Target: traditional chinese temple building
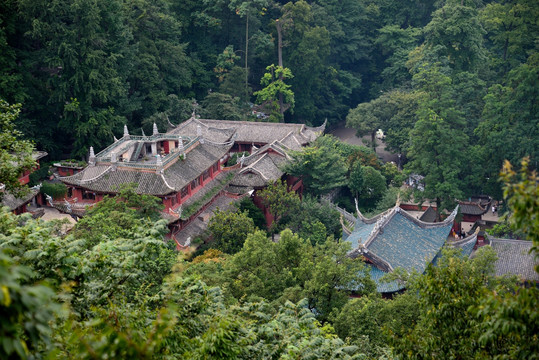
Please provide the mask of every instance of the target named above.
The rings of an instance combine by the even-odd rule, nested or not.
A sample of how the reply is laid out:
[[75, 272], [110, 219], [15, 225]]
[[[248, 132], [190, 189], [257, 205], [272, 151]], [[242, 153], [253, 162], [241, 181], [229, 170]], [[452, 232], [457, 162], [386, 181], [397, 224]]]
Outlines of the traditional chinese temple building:
[[[360, 257], [366, 262], [371, 274], [372, 279], [376, 282], [378, 293], [389, 294], [404, 290], [405, 286], [397, 281], [385, 282], [380, 281], [382, 277], [398, 268], [411, 272], [423, 273], [429, 263], [435, 262], [444, 245], [461, 248], [466, 257], [470, 255], [477, 241], [477, 233], [457, 241], [448, 239], [458, 207], [445, 219], [441, 222], [427, 222], [419, 220], [398, 205], [372, 218], [363, 217], [356, 204], [357, 217], [348, 214], [348, 226], [343, 223], [344, 234], [342, 238], [351, 243], [352, 249], [348, 255], [354, 258]], [[354, 230], [349, 230], [352, 225]]]
[[[271, 181], [281, 178], [284, 174], [278, 168], [279, 164], [287, 160], [287, 151], [300, 149], [314, 140], [324, 131], [324, 127], [311, 128], [301, 124], [287, 124], [197, 119], [193, 117], [161, 134], [154, 123], [153, 135], [131, 136], [126, 126], [122, 137], [97, 154], [90, 148], [89, 165], [79, 173], [59, 179], [68, 186], [67, 200], [72, 203], [90, 205], [101, 200], [107, 195], [115, 194], [122, 184], [134, 183], [136, 192], [160, 197], [165, 207], [163, 216], [169, 220], [172, 236], [176, 235], [213, 201], [220, 196], [237, 196], [263, 187]], [[247, 152], [251, 155], [241, 157], [238, 164], [229, 168], [223, 166], [232, 152]], [[292, 185], [299, 188], [296, 180]]]

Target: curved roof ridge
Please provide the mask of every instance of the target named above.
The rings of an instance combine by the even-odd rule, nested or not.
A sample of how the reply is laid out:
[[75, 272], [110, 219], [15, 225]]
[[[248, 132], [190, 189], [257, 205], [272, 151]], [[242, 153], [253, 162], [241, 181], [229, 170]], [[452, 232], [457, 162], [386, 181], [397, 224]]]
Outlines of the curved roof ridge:
[[512, 239], [502, 238], [498, 238], [489, 236], [489, 240], [492, 244], [493, 240], [495, 242], [503, 243], [504, 242], [510, 242], [520, 244], [531, 244], [531, 241], [529, 240]]
[[476, 241], [479, 232], [480, 230], [478, 226], [473, 234], [469, 235], [466, 237], [462, 239], [451, 241], [447, 243], [453, 246], [462, 246], [468, 243], [472, 240], [475, 239]]
[[393, 272], [394, 270], [391, 264], [371, 250], [367, 249], [364, 249], [363, 254], [363, 255], [371, 261], [377, 267], [381, 270], [387, 272]]
[[325, 128], [327, 124], [327, 118], [326, 118], [323, 124], [317, 127], [313, 127], [305, 126], [306, 129], [316, 132], [321, 132], [325, 131]]
[[266, 153], [265, 152], [262, 156], [251, 164], [242, 169], [239, 173], [244, 173], [249, 170], [252, 170], [256, 172], [266, 180], [268, 180], [266, 176], [264, 176], [260, 170], [254, 168], [254, 164], [255, 165], [259, 162], [266, 157], [268, 157], [270, 156]]
[[447, 225], [453, 221], [457, 213], [459, 206], [457, 205], [453, 211], [447, 218], [440, 222], [432, 223], [423, 221], [416, 218], [405, 210], [399, 207], [397, 211], [398, 212], [408, 219], [413, 222], [417, 225], [423, 228], [430, 228], [443, 227]]
[[174, 191], [176, 190], [176, 189], [170, 186], [167, 181], [166, 178], [165, 178], [163, 173], [160, 173], [160, 176], [166, 186], [170, 189]]
[[233, 130], [231, 131], [236, 131], [236, 129], [232, 127], [225, 128], [225, 127], [222, 128], [213, 126], [209, 124], [204, 123], [203, 121], [213, 121], [226, 122], [230, 120], [224, 120], [206, 119], [193, 119], [197, 122], [203, 125], [208, 128], [214, 129], [220, 131], [228, 131]]
[[482, 211], [485, 211], [487, 208], [486, 204], [483, 208], [480, 203], [471, 201], [459, 201], [458, 203], [462, 205], [466, 205], [475, 206], [479, 207]]
[[357, 198], [354, 198], [355, 202], [356, 212], [359, 220], [366, 224], [372, 224], [378, 221], [380, 218], [393, 209], [393, 208], [387, 210], [374, 216], [371, 218], [366, 218], [360, 211], [358, 207], [358, 203]]
[[245, 169], [238, 174], [244, 174], [246, 172], [252, 171], [259, 175], [261, 177], [266, 181], [269, 179], [264, 175], [262, 173], [260, 170], [252, 167], [247, 167], [249, 168], [243, 168]]
[[386, 211], [384, 215], [378, 218], [374, 227], [371, 231], [367, 240], [364, 244], [364, 248], [367, 248], [373, 241], [383, 228], [394, 216], [398, 211], [396, 206]]
[[105, 170], [92, 178], [88, 179], [82, 179], [82, 176], [77, 176], [79, 174], [83, 175], [82, 174], [82, 172], [81, 172], [77, 174], [66, 177], [63, 177], [62, 180], [73, 180], [77, 181], [81, 184], [88, 183], [96, 180], [108, 172], [112, 169], [112, 165], [109, 165]]

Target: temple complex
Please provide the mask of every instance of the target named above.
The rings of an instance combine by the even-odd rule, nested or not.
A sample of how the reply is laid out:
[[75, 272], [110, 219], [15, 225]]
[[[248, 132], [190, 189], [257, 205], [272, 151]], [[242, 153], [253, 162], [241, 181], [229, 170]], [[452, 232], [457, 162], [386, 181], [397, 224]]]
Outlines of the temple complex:
[[[268, 123], [198, 119], [194, 116], [185, 122], [170, 128], [162, 134], [154, 123], [152, 135], [135, 136], [130, 134], [126, 126], [122, 137], [97, 154], [91, 147], [88, 166], [78, 173], [59, 179], [68, 186], [67, 200], [73, 208], [90, 205], [102, 200], [104, 196], [116, 194], [120, 186], [134, 182], [136, 193], [153, 195], [162, 199], [164, 207], [163, 217], [168, 219], [172, 237], [182, 244], [176, 235], [192, 221], [208, 206], [220, 196], [236, 198], [265, 187], [268, 183], [285, 176], [278, 166], [288, 159], [287, 151], [300, 149], [309, 144], [322, 134], [325, 127], [311, 128], [301, 124]], [[246, 152], [233, 167], [225, 167], [226, 162], [233, 152]], [[284, 179], [289, 181], [290, 190], [301, 190], [301, 182], [297, 179]]]

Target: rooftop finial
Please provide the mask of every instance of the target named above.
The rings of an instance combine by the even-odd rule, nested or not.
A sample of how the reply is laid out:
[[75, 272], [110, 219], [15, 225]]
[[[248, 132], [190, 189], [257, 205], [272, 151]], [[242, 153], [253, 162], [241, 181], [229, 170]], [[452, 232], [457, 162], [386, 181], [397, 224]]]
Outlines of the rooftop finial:
[[111, 152], [110, 155], [111, 167], [111, 171], [116, 171], [118, 163], [118, 158], [116, 152]]
[[182, 136], [179, 136], [178, 141], [178, 149], [180, 153], [180, 154], [184, 156], [185, 154], [185, 148], [184, 148]]
[[157, 126], [155, 122], [153, 124], [153, 135], [155, 135], [159, 134]]
[[199, 140], [202, 145], [204, 142], [204, 138], [202, 136], [202, 129], [200, 125], [197, 125], [197, 137], [199, 137]]
[[117, 161], [118, 161], [116, 152], [111, 152], [110, 155], [112, 164], [113, 163], [117, 163]]
[[158, 153], [156, 156], [156, 174], [162, 174], [163, 168], [163, 162], [161, 157]]
[[88, 158], [89, 165], [95, 165], [95, 159], [96, 161], [94, 150], [92, 146], [90, 146], [89, 153], [89, 160]]
[[198, 103], [197, 103], [196, 99], [193, 99], [192, 107], [193, 105], [192, 117], [193, 119], [196, 118], [196, 108], [198, 107]]
[[127, 125], [124, 125], [124, 131], [123, 136], [127, 138], [129, 138], [130, 135], [129, 134], [128, 130]]

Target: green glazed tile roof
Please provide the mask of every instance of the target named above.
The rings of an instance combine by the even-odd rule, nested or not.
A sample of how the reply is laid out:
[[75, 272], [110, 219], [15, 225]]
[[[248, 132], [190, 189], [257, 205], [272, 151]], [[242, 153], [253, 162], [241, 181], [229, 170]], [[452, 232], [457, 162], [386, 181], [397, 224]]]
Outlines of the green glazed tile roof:
[[382, 282], [381, 279], [383, 276], [389, 274], [368, 263], [367, 265], [370, 270], [371, 279], [376, 283], [377, 288], [377, 292], [384, 293], [389, 293], [398, 291], [404, 289], [404, 286], [400, 284], [395, 280], [388, 282]]
[[346, 241], [351, 242], [351, 249], [356, 249], [359, 244], [364, 244], [368, 240], [369, 236], [375, 225], [375, 223], [369, 224], [364, 223], [360, 220], [355, 221], [354, 231], [347, 237]]
[[426, 264], [431, 262], [442, 247], [452, 226], [452, 222], [444, 226], [428, 228], [423, 228], [411, 221], [400, 213], [396, 213], [384, 227], [382, 232], [377, 236], [373, 240], [368, 246], [368, 250], [372, 252], [389, 263], [394, 268], [401, 267], [409, 271], [415, 270], [421, 273], [425, 270]]

